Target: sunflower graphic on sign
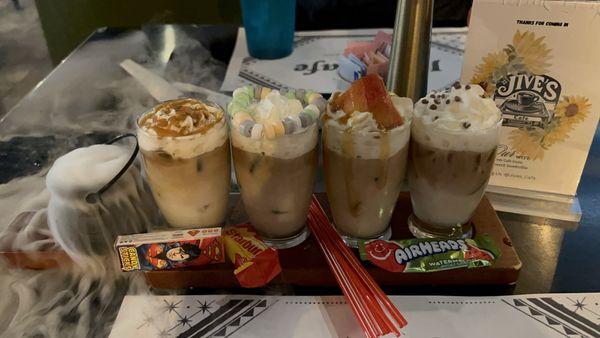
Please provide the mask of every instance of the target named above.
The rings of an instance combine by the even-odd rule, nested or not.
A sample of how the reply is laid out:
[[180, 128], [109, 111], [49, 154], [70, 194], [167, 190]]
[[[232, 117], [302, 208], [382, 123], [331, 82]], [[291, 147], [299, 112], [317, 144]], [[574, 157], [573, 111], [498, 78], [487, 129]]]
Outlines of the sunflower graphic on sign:
[[510, 146], [519, 154], [528, 156], [531, 160], [543, 160], [545, 151], [549, 150], [554, 144], [565, 141], [578, 124], [584, 121], [589, 114], [591, 107], [589, 98], [578, 95], [562, 95], [560, 82], [548, 74], [552, 59], [551, 50], [546, 44], [543, 36], [537, 36], [532, 32], [517, 31], [513, 37], [513, 41], [500, 51], [488, 53], [476, 67], [470, 82], [478, 84], [484, 89], [487, 95], [493, 97], [503, 114], [504, 126], [513, 127], [508, 137]]

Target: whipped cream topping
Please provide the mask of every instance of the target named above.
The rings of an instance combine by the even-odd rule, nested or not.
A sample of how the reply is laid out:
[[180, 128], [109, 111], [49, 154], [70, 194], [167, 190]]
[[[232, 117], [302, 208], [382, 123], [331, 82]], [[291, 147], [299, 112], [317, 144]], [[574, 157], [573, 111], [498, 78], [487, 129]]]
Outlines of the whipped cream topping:
[[[141, 116], [138, 120], [138, 126], [137, 135], [140, 148], [146, 151], [163, 151], [175, 159], [185, 159], [194, 157], [213, 150], [224, 144], [228, 138], [226, 118], [224, 119], [224, 111], [218, 107], [193, 99], [180, 99], [166, 102], [157, 106]], [[180, 103], [176, 105], [164, 105], [173, 102]]]
[[500, 127], [502, 123], [501, 113], [491, 98], [484, 97], [484, 90], [479, 85], [462, 85], [455, 83], [450, 89], [443, 91], [434, 91], [415, 103], [412, 136], [417, 142], [441, 149], [461, 151], [487, 151], [497, 146]]
[[[362, 112], [354, 111], [346, 120], [344, 118], [346, 114], [342, 111], [331, 111], [329, 104], [326, 118], [324, 120], [324, 125], [326, 136], [326, 146], [332, 150], [346, 157], [353, 157], [365, 159], [384, 159], [393, 156], [407, 144], [410, 136], [410, 129], [413, 107], [412, 99], [391, 95], [391, 99], [396, 109], [404, 119], [404, 124], [387, 131], [379, 129], [378, 125], [371, 112]], [[335, 93], [329, 101], [333, 100], [338, 93]]]
[[203, 133], [222, 120], [224, 115], [223, 109], [194, 99], [186, 98], [163, 102], [155, 107], [149, 112], [145, 114], [139, 119], [139, 126], [150, 134], [160, 136], [185, 136], [198, 133]]
[[484, 90], [478, 85], [469, 85], [463, 86], [457, 83], [449, 89], [444, 91], [432, 91], [425, 97], [419, 100], [415, 103], [414, 112], [415, 118], [419, 119], [425, 124], [432, 124], [441, 129], [461, 131], [476, 131], [491, 128], [497, 125], [499, 120], [501, 120], [501, 113], [494, 101], [490, 98], [484, 97]]

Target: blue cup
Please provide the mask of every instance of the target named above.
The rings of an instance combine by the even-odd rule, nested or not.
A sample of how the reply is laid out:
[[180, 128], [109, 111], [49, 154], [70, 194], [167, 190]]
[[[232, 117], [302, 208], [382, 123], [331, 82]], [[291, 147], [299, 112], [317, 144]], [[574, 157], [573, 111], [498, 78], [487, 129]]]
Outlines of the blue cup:
[[287, 56], [292, 53], [295, 24], [295, 12], [296, 0], [241, 0], [243, 20], [246, 33], [246, 37], [249, 54], [255, 58], [264, 59], [277, 59]]

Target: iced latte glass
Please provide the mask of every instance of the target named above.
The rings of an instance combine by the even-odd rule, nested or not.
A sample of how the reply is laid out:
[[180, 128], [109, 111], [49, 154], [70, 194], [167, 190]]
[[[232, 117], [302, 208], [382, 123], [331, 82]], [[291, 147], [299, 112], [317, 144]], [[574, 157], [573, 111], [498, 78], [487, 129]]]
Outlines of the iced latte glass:
[[382, 238], [389, 239], [391, 234], [389, 223], [404, 180], [410, 135], [410, 125], [412, 110], [412, 101], [407, 98], [401, 98], [388, 93], [381, 78], [376, 75], [369, 75], [353, 83], [349, 90], [343, 93], [335, 93], [331, 98], [327, 114], [323, 118], [323, 153], [326, 189], [335, 227], [348, 246], [356, 247], [359, 240]]
[[415, 104], [408, 175], [413, 212], [409, 219], [409, 228], [416, 237], [444, 237], [448, 238], [469, 237], [472, 233], [470, 218], [480, 202], [488, 182], [494, 162], [501, 124], [501, 114], [492, 99], [483, 97], [484, 91], [477, 85], [461, 85], [456, 83], [449, 90], [430, 93]]
[[178, 99], [161, 103], [141, 116], [137, 122], [137, 133], [146, 176], [154, 197], [163, 216], [170, 225], [181, 228], [206, 227], [220, 225], [224, 221], [229, 194], [230, 182], [230, 152], [225, 112], [216, 105], [193, 99]]
[[231, 132], [234, 167], [244, 207], [250, 221], [266, 243], [277, 248], [287, 248], [300, 244], [308, 235], [305, 223], [313, 189], [318, 159], [318, 130], [317, 121], [326, 101], [318, 94], [301, 90], [276, 91], [261, 87], [247, 86], [234, 90], [233, 99], [228, 109], [231, 119]]

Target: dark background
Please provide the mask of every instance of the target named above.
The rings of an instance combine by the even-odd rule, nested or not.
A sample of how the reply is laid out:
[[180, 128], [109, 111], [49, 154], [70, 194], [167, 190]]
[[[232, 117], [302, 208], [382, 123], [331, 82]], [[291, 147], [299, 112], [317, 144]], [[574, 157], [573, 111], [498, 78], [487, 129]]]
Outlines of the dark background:
[[[52, 61], [56, 65], [82, 41], [98, 27], [138, 27], [142, 25], [167, 23], [186, 24], [241, 24], [241, 12], [239, 0], [75, 0], [35, 0], [36, 5]], [[297, 0], [296, 23], [296, 30], [310, 30], [393, 27], [397, 0]], [[472, 1], [468, 0], [436, 0], [434, 10], [434, 26], [442, 27], [465, 26], [468, 11]]]

